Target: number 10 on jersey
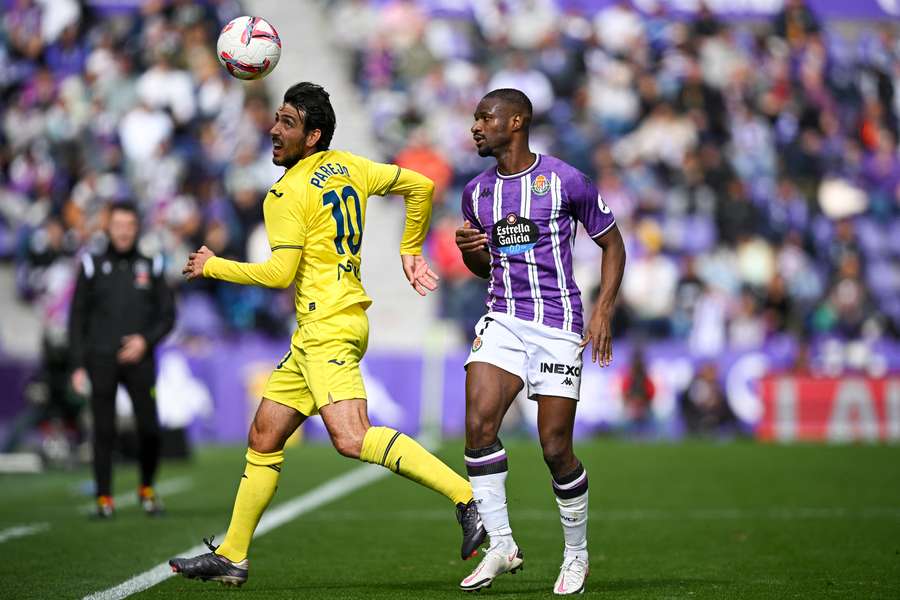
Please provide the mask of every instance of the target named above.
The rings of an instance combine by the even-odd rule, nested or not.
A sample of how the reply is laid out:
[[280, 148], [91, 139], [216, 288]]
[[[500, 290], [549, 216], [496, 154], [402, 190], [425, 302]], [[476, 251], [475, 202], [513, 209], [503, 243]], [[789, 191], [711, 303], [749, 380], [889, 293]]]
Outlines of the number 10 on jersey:
[[[346, 254], [344, 244], [345, 240], [351, 254], [357, 255], [361, 247], [363, 227], [362, 221], [363, 219], [360, 199], [355, 189], [350, 186], [344, 186], [339, 197], [337, 190], [332, 190], [324, 194], [322, 198], [323, 206], [331, 205], [331, 212], [336, 224], [336, 234], [334, 241], [337, 253], [342, 255]], [[351, 201], [355, 211], [355, 230], [353, 222], [354, 219], [350, 209]], [[345, 233], [345, 224], [348, 231]]]

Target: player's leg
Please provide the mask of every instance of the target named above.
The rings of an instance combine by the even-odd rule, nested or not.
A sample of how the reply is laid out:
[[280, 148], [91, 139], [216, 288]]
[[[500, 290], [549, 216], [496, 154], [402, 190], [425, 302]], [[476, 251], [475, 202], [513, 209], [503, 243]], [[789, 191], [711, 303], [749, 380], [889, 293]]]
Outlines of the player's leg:
[[93, 469], [96, 488], [97, 508], [96, 516], [104, 518], [113, 516], [112, 491], [112, 457], [116, 434], [116, 413], [115, 400], [118, 382], [117, 366], [114, 360], [100, 360], [92, 359], [88, 365], [88, 372], [91, 383], [90, 405], [93, 424]]
[[284, 445], [290, 436], [305, 419], [304, 415], [289, 406], [264, 398], [260, 404], [250, 428], [245, 470], [240, 481], [231, 519], [225, 538], [215, 552], [233, 562], [240, 562], [247, 558], [252, 535], [262, 515], [275, 493], [284, 458]]
[[122, 369], [122, 379], [132, 401], [137, 428], [139, 447], [140, 485], [138, 492], [140, 504], [148, 515], [157, 515], [162, 513], [162, 505], [153, 488], [160, 457], [161, 435], [155, 393], [156, 366], [153, 357], [148, 357], [134, 365]]
[[498, 434], [504, 416], [524, 384], [520, 377], [497, 366], [484, 362], [472, 362], [467, 365], [466, 380], [466, 439], [465, 458], [467, 471], [481, 518], [490, 537], [491, 547], [502, 546], [507, 549], [514, 546], [507, 508], [505, 485], [508, 469], [506, 453]]
[[462, 526], [463, 538], [460, 555], [464, 560], [469, 558], [484, 538], [485, 534], [478, 517], [470, 486], [468, 482], [412, 438], [390, 427], [371, 427], [368, 417], [366, 400], [357, 398], [322, 405], [318, 409], [337, 451], [345, 456], [382, 466], [398, 474], [445, 496], [456, 506], [458, 523]]
[[[214, 547], [211, 540], [204, 540], [211, 552], [190, 558], [175, 558], [168, 561], [173, 570], [191, 579], [212, 580], [226, 584], [239, 586], [245, 582], [248, 576], [249, 564], [247, 557], [252, 536], [262, 514], [275, 494], [283, 460], [283, 450], [285, 442], [306, 417], [297, 410], [286, 405], [264, 398], [260, 404], [250, 428], [246, 467], [241, 479], [235, 501], [231, 520], [223, 543], [218, 547]], [[273, 387], [273, 377], [266, 389], [278, 390], [277, 385]]]
[[497, 435], [504, 416], [524, 384], [519, 376], [486, 362], [469, 362], [467, 366], [466, 385], [466, 443], [465, 456], [467, 471], [480, 516], [490, 539], [490, 547], [478, 566], [459, 584], [466, 591], [474, 591], [491, 585], [494, 578], [506, 572], [515, 573], [522, 565], [522, 554], [513, 538], [508, 514], [505, 485], [508, 469], [506, 453]]
[[468, 482], [418, 443], [412, 438], [390, 427], [372, 427], [368, 420], [366, 399], [352, 399], [332, 403], [318, 408], [336, 450], [345, 456], [380, 465], [443, 495], [456, 504], [466, 504], [473, 498]]
[[565, 546], [563, 564], [554, 588], [556, 594], [582, 593], [588, 572], [587, 533], [588, 507], [588, 474], [573, 452], [573, 432], [577, 401], [570, 397], [536, 396], [538, 404], [538, 429], [544, 458], [552, 477], [552, 485], [559, 511], [564, 534]]

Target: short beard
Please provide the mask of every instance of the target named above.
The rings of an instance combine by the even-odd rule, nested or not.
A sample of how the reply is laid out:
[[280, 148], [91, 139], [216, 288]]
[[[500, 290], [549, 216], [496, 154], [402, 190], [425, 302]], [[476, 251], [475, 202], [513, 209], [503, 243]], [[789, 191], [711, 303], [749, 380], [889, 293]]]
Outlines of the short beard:
[[299, 156], [292, 155], [290, 156], [286, 156], [280, 159], [272, 158], [273, 164], [289, 169], [295, 165], [300, 160]]
[[477, 148], [477, 152], [480, 157], [489, 157], [494, 155], [493, 148], [486, 146], [481, 146], [483, 147]]

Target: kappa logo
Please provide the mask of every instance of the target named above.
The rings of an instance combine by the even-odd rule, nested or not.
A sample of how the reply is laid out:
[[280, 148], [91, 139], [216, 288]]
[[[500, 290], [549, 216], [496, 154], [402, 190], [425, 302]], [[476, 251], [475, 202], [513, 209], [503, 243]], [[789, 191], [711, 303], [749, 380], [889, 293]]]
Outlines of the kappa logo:
[[567, 377], [562, 381], [563, 385], [572, 386], [574, 386], [574, 383], [572, 379], [568, 377]]
[[550, 180], [546, 176], [542, 175], [538, 175], [535, 179], [532, 184], [532, 192], [538, 195], [546, 195], [550, 190]]
[[479, 198], [482, 198], [489, 197], [493, 196], [493, 190], [489, 188], [487, 186], [481, 190], [479, 194]]
[[279, 193], [278, 191], [273, 188], [269, 190], [269, 193], [273, 195], [277, 198], [281, 198], [284, 194], [283, 192]]
[[472, 344], [472, 352], [476, 352], [481, 349], [481, 348], [483, 344], [482, 339], [480, 336], [475, 338]]
[[598, 206], [601, 212], [605, 214], [610, 214], [611, 210], [606, 204], [598, 192], [597, 200]]

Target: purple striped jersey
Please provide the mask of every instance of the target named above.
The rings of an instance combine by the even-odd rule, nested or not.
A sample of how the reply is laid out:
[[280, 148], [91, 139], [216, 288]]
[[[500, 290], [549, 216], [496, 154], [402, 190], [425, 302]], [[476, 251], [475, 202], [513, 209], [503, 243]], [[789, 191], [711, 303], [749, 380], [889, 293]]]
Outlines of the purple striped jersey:
[[504, 312], [517, 318], [581, 334], [583, 327], [581, 295], [574, 278], [572, 260], [577, 221], [582, 223], [592, 238], [599, 238], [615, 225], [614, 217], [590, 179], [574, 167], [554, 157], [538, 155], [533, 165], [521, 173], [501, 176], [495, 167], [485, 171], [470, 181], [463, 190], [462, 209], [464, 217], [476, 228], [488, 235], [491, 258], [491, 275], [486, 304], [491, 312]]

